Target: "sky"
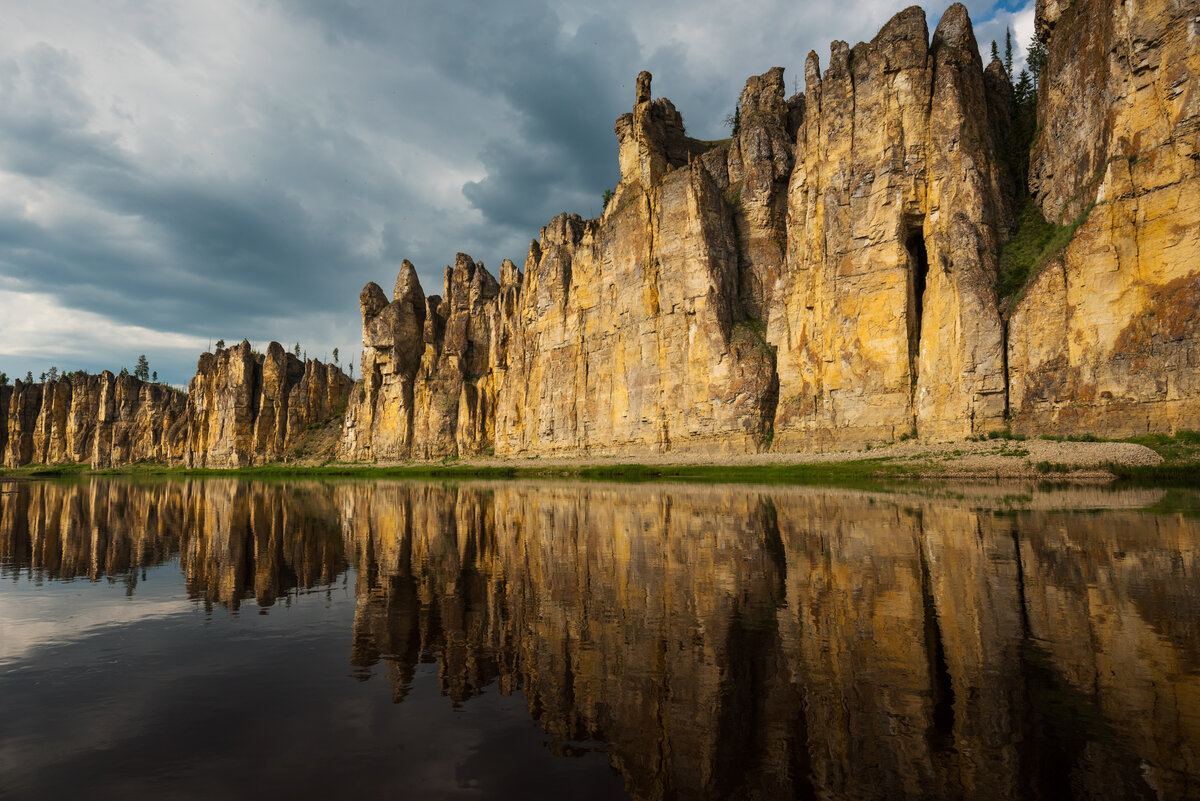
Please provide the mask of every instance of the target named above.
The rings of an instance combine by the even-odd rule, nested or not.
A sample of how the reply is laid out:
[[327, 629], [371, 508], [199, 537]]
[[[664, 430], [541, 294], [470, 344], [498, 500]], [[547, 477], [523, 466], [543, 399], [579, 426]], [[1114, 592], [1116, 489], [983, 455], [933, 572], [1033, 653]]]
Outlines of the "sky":
[[[654, 96], [671, 98], [696, 138], [720, 139], [746, 78], [782, 65], [789, 92], [804, 90], [803, 59], [814, 49], [826, 66], [831, 40], [868, 41], [903, 4], [879, 0], [733, 2], [729, 0], [664, 0], [456, 2], [452, 0], [0, 0], [0, 371], [13, 378], [48, 370], [132, 370], [142, 353], [160, 379], [183, 387], [194, 373], [198, 355], [219, 341], [298, 344], [307, 357], [357, 362], [362, 343], [357, 294], [371, 280], [390, 290], [402, 259], [415, 263], [427, 294], [441, 294], [442, 270], [462, 250], [495, 273], [504, 257], [522, 265], [531, 239], [558, 212], [597, 216], [603, 192], [619, 180], [614, 120], [632, 107], [637, 72], [651, 70]], [[1033, 30], [1034, 2], [967, 1], [984, 57], [1011, 26], [1017, 72]], [[931, 34], [946, 5], [925, 6]]]

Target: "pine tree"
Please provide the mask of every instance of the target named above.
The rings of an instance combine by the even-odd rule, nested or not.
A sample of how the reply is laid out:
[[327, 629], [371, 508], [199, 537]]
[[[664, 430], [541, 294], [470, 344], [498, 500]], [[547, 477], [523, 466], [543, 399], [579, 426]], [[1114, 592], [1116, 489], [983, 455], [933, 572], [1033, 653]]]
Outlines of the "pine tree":
[[997, 60], [1000, 58], [997, 44], [996, 40], [991, 40], [991, 55], [992, 59]]
[[9, 378], [5, 372], [0, 372], [0, 387], [8, 385]]
[[333, 360], [334, 364], [337, 364], [339, 360], [339, 349], [336, 347], [334, 347], [332, 352]]
[[51, 366], [48, 371], [47, 375], [50, 381], [56, 381], [59, 376], [59, 372], [57, 366]]
[[150, 371], [148, 361], [145, 354], [140, 354], [134, 372], [135, 377], [143, 381], [148, 381], [150, 377]]
[[1014, 96], [1019, 110], [1030, 104], [1036, 102], [1036, 93], [1028, 71], [1023, 69], [1020, 73], [1014, 91]]
[[25, 383], [29, 384], [33, 384], [33, 376], [31, 370], [27, 372], [25, 379]]
[[1006, 27], [1005, 44], [1005, 52], [1004, 63], [1006, 71], [1009, 75], [1011, 81], [1012, 71], [1013, 55], [1012, 48], [1011, 29]]
[[1027, 55], [1027, 64], [1031, 75], [1033, 87], [1035, 91], [1039, 88], [1040, 76], [1045, 67], [1048, 56], [1048, 52], [1046, 46], [1035, 36], [1030, 39]]
[[293, 352], [296, 357], [299, 358], [301, 357], [301, 345], [297, 342], [294, 346]]
[[158, 382], [157, 373], [157, 371], [154, 371], [152, 375], [152, 380], [156, 383]]

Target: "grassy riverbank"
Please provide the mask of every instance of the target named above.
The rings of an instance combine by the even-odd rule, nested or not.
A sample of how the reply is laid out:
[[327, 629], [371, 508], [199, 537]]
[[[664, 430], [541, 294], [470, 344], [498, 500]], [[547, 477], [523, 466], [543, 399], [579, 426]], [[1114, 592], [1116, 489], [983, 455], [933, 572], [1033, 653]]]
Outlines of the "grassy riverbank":
[[587, 480], [737, 482], [866, 485], [909, 478], [907, 470], [882, 458], [825, 463], [717, 465], [709, 464], [568, 464], [558, 463], [484, 464], [451, 460], [434, 463], [413, 463], [386, 465], [346, 463], [329, 463], [317, 465], [274, 464], [230, 469], [191, 469], [156, 463], [137, 463], [113, 469], [92, 470], [86, 465], [34, 465], [0, 470], [0, 478], [64, 478], [90, 476], [131, 476], [204, 477], [270, 479], [299, 478], [414, 479], [449, 480], [480, 479], [534, 479], [561, 478]]
[[437, 480], [562, 478], [586, 480], [733, 482], [816, 484], [864, 486], [911, 481], [1033, 480], [1059, 482], [1102, 483], [1115, 480], [1127, 483], [1200, 487], [1200, 433], [1185, 431], [1173, 436], [1152, 435], [1119, 441], [1104, 441], [1092, 436], [1023, 438], [1005, 431], [964, 441], [932, 443], [910, 440], [872, 449], [815, 454], [775, 453], [717, 456], [703, 464], [675, 454], [652, 454], [630, 462], [618, 457], [534, 457], [514, 459], [487, 458], [387, 464], [338, 463], [278, 463], [234, 469], [192, 469], [142, 462], [115, 469], [93, 471], [85, 465], [33, 465], [0, 471], [0, 476], [15, 478], [62, 478], [92, 475], [214, 477], [272, 479], [300, 478], [423, 479]]

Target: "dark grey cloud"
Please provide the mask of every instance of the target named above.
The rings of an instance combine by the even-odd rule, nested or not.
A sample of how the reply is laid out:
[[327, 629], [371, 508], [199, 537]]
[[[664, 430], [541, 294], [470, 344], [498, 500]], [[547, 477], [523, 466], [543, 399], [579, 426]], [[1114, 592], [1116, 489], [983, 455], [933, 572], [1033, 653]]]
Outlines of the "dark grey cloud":
[[[368, 279], [388, 284], [403, 257], [414, 260], [428, 291], [440, 291], [441, 269], [461, 249], [493, 267], [506, 256], [520, 262], [539, 227], [560, 211], [598, 214], [601, 194], [618, 180], [613, 120], [632, 104], [634, 78], [641, 68], [655, 72], [654, 94], [673, 98], [694, 136], [717, 139], [746, 77], [780, 64], [789, 70], [789, 88], [810, 47], [825, 56], [830, 39], [868, 40], [902, 4], [875, 0], [846, 0], [836, 6], [772, 2], [743, 7], [716, 0], [656, 3], [517, 0], [503, 3], [349, 0], [129, 4], [116, 8], [74, 0], [49, 0], [9, 14], [0, 38], [0, 303], [0, 369], [11, 375], [54, 363], [120, 367], [142, 352], [170, 368], [170, 381], [186, 382], [200, 347], [213, 338], [300, 341], [314, 354], [358, 350], [357, 292]], [[991, 14], [990, 31], [1015, 15], [979, 1], [969, 5], [978, 22]]]

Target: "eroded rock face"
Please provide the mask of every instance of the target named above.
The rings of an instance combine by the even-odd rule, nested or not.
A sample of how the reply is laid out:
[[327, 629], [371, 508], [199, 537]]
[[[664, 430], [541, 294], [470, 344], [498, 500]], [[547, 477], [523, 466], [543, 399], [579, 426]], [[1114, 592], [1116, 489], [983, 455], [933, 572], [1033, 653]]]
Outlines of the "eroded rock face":
[[[342, 450], [350, 458], [431, 458], [449, 455], [672, 451], [812, 450], [891, 440], [902, 434], [954, 438], [1005, 427], [1010, 407], [1019, 421], [1060, 422], [1067, 404], [1094, 428], [1111, 410], [1130, 432], [1197, 422], [1197, 327], [1199, 226], [1189, 223], [1200, 205], [1194, 183], [1196, 143], [1196, 19], [1167, 4], [1138, 16], [1096, 1], [1043, 11], [1039, 23], [1052, 48], [1042, 124], [1070, 134], [1035, 149], [1033, 185], [1044, 208], [1074, 215], [1096, 165], [1104, 165], [1102, 224], [1084, 226], [1062, 264], [1041, 275], [1011, 319], [1009, 343], [996, 295], [998, 252], [1014, 227], [1012, 199], [1019, 176], [1005, 156], [1015, 107], [1008, 78], [998, 61], [984, 68], [965, 7], [950, 6], [930, 40], [924, 13], [917, 6], [898, 13], [869, 44], [834, 43], [824, 76], [814, 53], [806, 65], [806, 95], [785, 99], [782, 69], [749, 78], [740, 100], [740, 126], [732, 140], [705, 143], [687, 136], [674, 105], [651, 97], [650, 74], [639, 74], [634, 110], [616, 121], [621, 179], [601, 219], [559, 215], [532, 242], [524, 270], [498, 282], [462, 254], [447, 272], [443, 297], [425, 298], [407, 262], [391, 304], [373, 284], [363, 291], [364, 388], [345, 427]], [[1096, 15], [1107, 15], [1103, 40], [1075, 50], [1063, 43]], [[1091, 82], [1097, 69], [1104, 102], [1071, 106], [1072, 88]]]
[[851, 48], [835, 41], [829, 67], [822, 76], [815, 53], [808, 56], [804, 123], [798, 134], [796, 161], [788, 188], [788, 269], [768, 319], [768, 338], [779, 351], [780, 402], [775, 420], [776, 443], [792, 450], [890, 439], [913, 428], [923, 435], [962, 435], [1000, 426], [1004, 412], [1003, 330], [993, 290], [998, 247], [1012, 217], [995, 162], [998, 126], [992, 123], [982, 66], [965, 8], [956, 4], [946, 12], [930, 45], [923, 11], [914, 7], [895, 15], [872, 42]]
[[0, 410], [5, 426], [0, 438], [4, 466], [13, 467], [29, 464], [86, 463], [97, 469], [144, 461], [177, 462], [182, 458], [186, 397], [167, 386], [141, 381], [131, 376], [118, 377], [107, 371], [98, 375], [77, 374], [42, 384], [25, 384], [19, 381], [11, 388], [0, 388]]
[[240, 467], [282, 459], [310, 425], [337, 415], [344, 408], [353, 384], [339, 368], [313, 360], [302, 362], [273, 341], [264, 355], [253, 352], [248, 341], [200, 356], [196, 375], [189, 384], [186, 443], [182, 457], [188, 467]]
[[[689, 137], [672, 102], [652, 97], [650, 73], [639, 74], [633, 110], [616, 121], [621, 179], [600, 219], [558, 215], [532, 241], [522, 270], [504, 260], [496, 276], [463, 253], [446, 269], [440, 295], [425, 296], [412, 263], [403, 262], [391, 299], [373, 282], [359, 296], [363, 325], [362, 383], [356, 387], [335, 367], [297, 360], [276, 343], [254, 355], [248, 343], [202, 356], [183, 412], [168, 398], [113, 377], [0, 390], [4, 462], [89, 460], [105, 465], [146, 458], [225, 468], [284, 458], [307, 429], [346, 410], [338, 454], [352, 460], [430, 459], [485, 454], [802, 451], [894, 440], [897, 436], [960, 437], [1014, 424], [1019, 430], [1124, 434], [1200, 427], [1200, 93], [1200, 18], [1190, 4], [1153, 0], [1135, 7], [1114, 0], [1039, 3], [1037, 25], [1050, 50], [1029, 177], [1006, 158], [1015, 102], [1001, 63], [983, 66], [965, 7], [951, 5], [932, 36], [918, 6], [897, 13], [870, 43], [834, 42], [824, 75], [814, 53], [806, 61], [806, 94], [787, 98], [781, 68], [749, 78], [739, 100], [740, 125], [729, 141], [705, 142]], [[998, 250], [1013, 230], [1012, 196], [1026, 178], [1047, 218], [1064, 222], [1088, 215], [1064, 254], [1035, 277], [1004, 323], [996, 296]]]
[[1010, 402], [1015, 427], [1024, 431], [1097, 432], [1116, 436], [1196, 427], [1200, 420], [1200, 165], [1200, 17], [1194, 4], [1155, 0], [1135, 5], [1104, 0], [1081, 0], [1075, 3], [1038, 2], [1037, 27], [1049, 53], [1037, 110], [1040, 135], [1033, 145], [1030, 186], [1048, 220], [1066, 223], [1087, 215], [1064, 254], [1035, 277], [1011, 317], [1009, 338]]

